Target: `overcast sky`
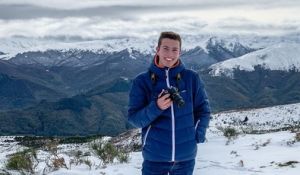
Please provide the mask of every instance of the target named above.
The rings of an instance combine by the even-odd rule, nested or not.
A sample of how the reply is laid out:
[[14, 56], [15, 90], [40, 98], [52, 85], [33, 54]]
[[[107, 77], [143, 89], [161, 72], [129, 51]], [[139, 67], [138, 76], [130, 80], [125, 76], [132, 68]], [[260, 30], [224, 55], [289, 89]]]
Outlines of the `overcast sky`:
[[86, 39], [116, 37], [147, 37], [156, 35], [164, 30], [172, 30], [184, 34], [249, 34], [272, 35], [280, 35], [292, 33], [300, 33], [300, 1], [296, 0], [254, 0], [250, 1], [240, 0], [45, 0], [41, 1], [33, 0], [0, 0], [0, 37], [22, 36], [27, 37], [76, 37]]

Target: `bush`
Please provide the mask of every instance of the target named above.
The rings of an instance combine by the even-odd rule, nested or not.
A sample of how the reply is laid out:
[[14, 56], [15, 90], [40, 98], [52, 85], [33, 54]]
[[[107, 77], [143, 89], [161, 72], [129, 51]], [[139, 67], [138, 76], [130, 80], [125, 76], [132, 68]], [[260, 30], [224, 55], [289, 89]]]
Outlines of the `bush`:
[[61, 168], [67, 168], [65, 161], [63, 157], [57, 157], [52, 159], [52, 163], [54, 170], [59, 170]]
[[101, 135], [94, 135], [90, 136], [78, 136], [68, 137], [64, 137], [60, 138], [59, 143], [62, 144], [77, 143], [85, 143], [93, 141], [96, 139], [98, 139], [102, 137]]
[[127, 163], [129, 160], [129, 154], [123, 151], [120, 151], [118, 155], [117, 156], [117, 160], [121, 163]]
[[116, 157], [118, 153], [117, 154], [117, 150], [113, 144], [109, 143], [104, 143], [106, 144], [100, 143], [98, 144], [93, 144], [92, 147], [93, 149], [103, 162], [105, 164], [109, 163], [113, 163], [114, 158]]
[[45, 141], [44, 150], [49, 152], [53, 155], [57, 155], [58, 151], [59, 140], [58, 139], [54, 139], [50, 141], [49, 139], [46, 143]]
[[298, 132], [297, 134], [296, 132], [295, 139], [298, 143], [299, 141], [300, 143], [300, 132]]
[[92, 167], [92, 162], [88, 159], [86, 159], [83, 161], [84, 163], [85, 164], [89, 167], [90, 171]]
[[6, 164], [6, 168], [10, 170], [14, 170], [24, 172], [24, 171], [27, 172], [34, 173], [34, 169], [33, 160], [34, 158], [37, 159], [36, 150], [32, 149], [28, 149], [26, 150], [12, 154], [10, 158], [8, 160]]
[[0, 170], [1, 171], [0, 174], [1, 175], [11, 175], [7, 172], [5, 172], [2, 170]]
[[132, 150], [133, 152], [142, 151], [142, 144], [134, 143], [132, 146]]
[[15, 137], [14, 140], [18, 142], [19, 142], [20, 145], [33, 148], [39, 148], [43, 147], [48, 143], [54, 140], [54, 137], [45, 137], [29, 136], [26, 136], [22, 137]]
[[232, 128], [228, 127], [224, 129], [223, 132], [224, 136], [228, 138], [229, 139], [233, 138], [238, 136], [238, 133], [235, 128]]
[[112, 143], [101, 143], [101, 142], [97, 144], [92, 144], [92, 148], [102, 161], [104, 165], [109, 163], [113, 163], [113, 162], [115, 158], [121, 163], [128, 162], [129, 156], [129, 155], [124, 149], [115, 147]]

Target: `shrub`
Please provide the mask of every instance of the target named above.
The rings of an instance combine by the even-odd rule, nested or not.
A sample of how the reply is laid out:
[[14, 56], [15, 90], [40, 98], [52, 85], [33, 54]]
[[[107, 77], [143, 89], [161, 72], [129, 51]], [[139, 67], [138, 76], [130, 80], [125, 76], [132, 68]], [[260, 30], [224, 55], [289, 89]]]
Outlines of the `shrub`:
[[83, 154], [83, 152], [79, 150], [75, 152], [75, 156], [78, 160]]
[[1, 171], [0, 174], [1, 175], [11, 175], [7, 172], [5, 172], [2, 170], [0, 170]]
[[116, 158], [119, 162], [124, 163], [124, 162], [128, 162], [129, 156], [129, 155], [124, 149], [115, 147], [112, 143], [101, 143], [101, 142], [97, 144], [92, 144], [92, 148], [94, 151], [99, 157], [102, 161], [104, 165], [109, 163], [113, 163], [114, 159]]
[[103, 162], [105, 164], [109, 163], [113, 163], [114, 158], [117, 156], [117, 150], [113, 144], [109, 143], [104, 143], [106, 144], [101, 143], [97, 144], [99, 145], [95, 144], [91, 147], [96, 151], [96, 153], [100, 158]]
[[91, 156], [91, 153], [89, 152], [85, 152], [83, 155], [84, 157], [89, 156]]
[[94, 135], [90, 136], [78, 136], [68, 137], [64, 137], [60, 138], [59, 143], [62, 144], [77, 143], [85, 143], [93, 141], [96, 139], [98, 139], [102, 137], [101, 135]]
[[234, 128], [228, 127], [224, 129], [223, 132], [224, 136], [228, 138], [229, 139], [233, 138], [238, 136], [238, 133], [236, 129]]
[[120, 151], [117, 156], [117, 160], [121, 163], [127, 163], [129, 160], [129, 153], [122, 151]]
[[36, 159], [37, 159], [36, 150], [32, 149], [28, 149], [26, 150], [12, 154], [10, 158], [8, 160], [6, 164], [6, 168], [10, 170], [14, 170], [22, 172], [27, 172], [34, 173], [34, 169], [33, 160]]
[[260, 143], [251, 144], [254, 146], [254, 150], [257, 150], [261, 148], [261, 147], [265, 147], [271, 143], [271, 139], [268, 139], [268, 140], [264, 142], [259, 144]]
[[58, 151], [59, 140], [58, 139], [54, 139], [50, 141], [50, 140], [47, 141], [44, 146], [44, 150], [49, 152], [53, 155], [57, 155]]
[[290, 146], [291, 146], [297, 142], [300, 142], [300, 132], [297, 132], [294, 137], [294, 139], [287, 141], [287, 145]]
[[299, 141], [300, 143], [300, 132], [298, 132], [297, 134], [296, 132], [295, 139], [298, 143]]
[[22, 137], [15, 137], [14, 140], [18, 142], [21, 145], [28, 147], [35, 148], [39, 148], [43, 147], [49, 142], [53, 141], [54, 137], [43, 137], [29, 136], [26, 136]]
[[132, 150], [133, 152], [142, 151], [142, 144], [134, 143], [132, 146]]
[[92, 163], [89, 159], [85, 159], [83, 162], [85, 163], [83, 164], [86, 164], [89, 168], [91, 171]]
[[63, 157], [59, 158], [60, 157], [57, 157], [52, 159], [52, 163], [54, 170], [59, 170], [61, 168], [67, 168], [66, 163], [65, 165], [65, 161]]

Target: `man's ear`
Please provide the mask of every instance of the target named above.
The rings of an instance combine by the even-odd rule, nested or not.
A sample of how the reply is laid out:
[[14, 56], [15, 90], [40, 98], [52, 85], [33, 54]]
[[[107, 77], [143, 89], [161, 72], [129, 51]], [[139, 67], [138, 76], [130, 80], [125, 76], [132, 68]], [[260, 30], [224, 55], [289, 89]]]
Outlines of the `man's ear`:
[[156, 52], [159, 52], [159, 47], [157, 46], [156, 48]]

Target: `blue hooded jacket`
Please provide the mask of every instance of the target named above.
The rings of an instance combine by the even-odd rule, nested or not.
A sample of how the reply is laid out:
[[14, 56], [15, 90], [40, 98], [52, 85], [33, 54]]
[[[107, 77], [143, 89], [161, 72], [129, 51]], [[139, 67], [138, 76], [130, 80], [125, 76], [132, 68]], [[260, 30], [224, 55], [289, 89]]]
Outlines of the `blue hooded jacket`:
[[[145, 160], [160, 162], [181, 161], [191, 160], [196, 157], [197, 149], [197, 143], [201, 143], [205, 141], [205, 136], [206, 130], [209, 124], [210, 116], [210, 109], [208, 100], [203, 83], [197, 73], [191, 70], [185, 69], [184, 65], [180, 62], [178, 66], [171, 68], [158, 68], [153, 61], [148, 71], [140, 74], [134, 79], [129, 96], [128, 121], [137, 127], [142, 128], [142, 138], [143, 148], [142, 153]], [[169, 86], [177, 87], [185, 102], [184, 107], [178, 107], [175, 102], [167, 110], [162, 110], [158, 107], [156, 102], [159, 95], [163, 88], [166, 90]], [[154, 73], [155, 77], [155, 81], [151, 78]]]

